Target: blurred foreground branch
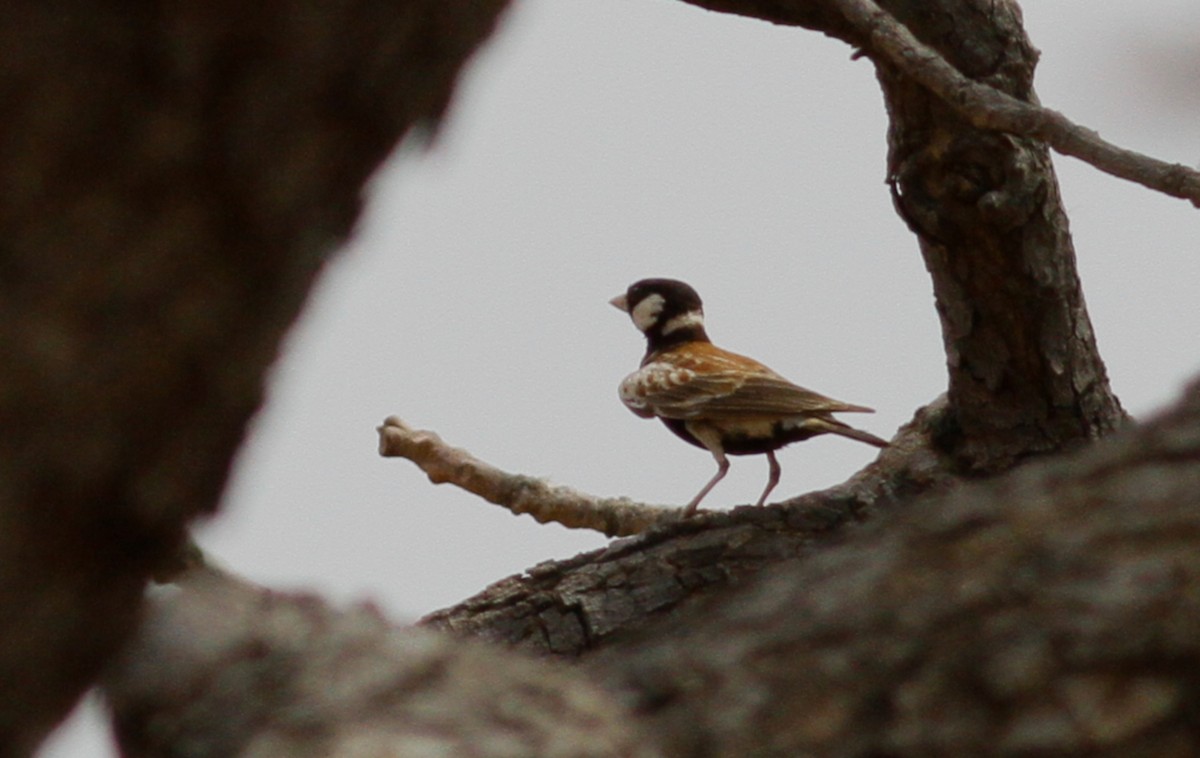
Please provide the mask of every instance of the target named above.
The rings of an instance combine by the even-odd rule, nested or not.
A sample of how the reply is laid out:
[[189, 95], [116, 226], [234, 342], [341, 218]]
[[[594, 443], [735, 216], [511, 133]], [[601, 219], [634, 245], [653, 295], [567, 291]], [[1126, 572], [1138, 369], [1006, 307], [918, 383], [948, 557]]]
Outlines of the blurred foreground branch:
[[360, 210], [363, 184], [407, 132], [430, 133], [444, 114], [463, 64], [496, 25], [505, 0], [367, 0], [345, 4], [277, 0], [236, 6], [199, 0], [158, 3], [60, 2], [7, 4], [0, 18], [0, 91], [4, 92], [4, 126], [0, 134], [0, 474], [0, 757], [27, 757], [93, 681], [137, 623], [146, 577], [167, 572], [177, 564], [191, 518], [214, 512], [235, 453], [263, 395], [263, 378], [326, 259], [349, 232]]
[[536, 660], [516, 652], [417, 629], [392, 627], [370, 606], [338, 611], [315, 596], [271, 592], [204, 568], [189, 575], [178, 586], [153, 592], [141, 630], [107, 677], [105, 695], [111, 707], [125, 758], [165, 758], [185, 753], [196, 758], [251, 756], [258, 758], [354, 758], [460, 756], [467, 758], [593, 758], [659, 755], [633, 728], [616, 699], [571, 669]]

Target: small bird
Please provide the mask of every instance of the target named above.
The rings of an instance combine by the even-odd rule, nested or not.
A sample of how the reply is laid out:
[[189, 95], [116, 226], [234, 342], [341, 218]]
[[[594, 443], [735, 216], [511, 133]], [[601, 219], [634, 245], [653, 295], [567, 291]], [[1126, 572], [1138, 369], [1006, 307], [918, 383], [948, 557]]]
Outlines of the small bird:
[[715, 346], [706, 335], [701, 297], [690, 285], [676, 279], [651, 278], [636, 282], [609, 303], [630, 315], [632, 322], [646, 337], [647, 349], [639, 370], [625, 377], [618, 388], [621, 401], [640, 418], [659, 418], [677, 436], [712, 453], [718, 466], [717, 473], [684, 508], [684, 518], [692, 516], [701, 501], [726, 474], [730, 465], [726, 455], [766, 454], [769, 464], [769, 480], [756, 505], [761, 506], [779, 481], [781, 470], [774, 452], [790, 443], [829, 433], [886, 448], [887, 441], [832, 418], [834, 412], [874, 412], [869, 408], [838, 401], [794, 384], [761, 363]]

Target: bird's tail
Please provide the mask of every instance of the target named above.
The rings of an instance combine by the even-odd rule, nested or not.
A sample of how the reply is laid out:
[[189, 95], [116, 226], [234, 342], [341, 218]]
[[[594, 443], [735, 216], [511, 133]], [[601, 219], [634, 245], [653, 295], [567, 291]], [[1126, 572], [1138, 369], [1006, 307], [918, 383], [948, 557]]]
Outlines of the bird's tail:
[[828, 425], [825, 428], [827, 432], [852, 439], [881, 448], [888, 447], [889, 443], [881, 438], [865, 431], [854, 428], [836, 419], [821, 419], [821, 421]]

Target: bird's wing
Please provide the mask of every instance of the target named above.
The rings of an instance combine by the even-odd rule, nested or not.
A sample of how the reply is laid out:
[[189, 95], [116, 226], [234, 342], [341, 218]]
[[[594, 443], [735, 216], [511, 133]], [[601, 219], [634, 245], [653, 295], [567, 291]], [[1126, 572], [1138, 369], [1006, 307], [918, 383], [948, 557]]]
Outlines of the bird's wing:
[[622, 402], [637, 415], [645, 417], [660, 417], [685, 419], [699, 417], [706, 403], [717, 397], [726, 396], [736, 391], [739, 380], [733, 376], [700, 375], [696, 371], [664, 362], [652, 362], [626, 377], [620, 385], [619, 392]]
[[622, 382], [620, 389], [621, 400], [635, 413], [644, 417], [656, 416], [681, 419], [709, 418], [713, 419], [753, 416], [823, 415], [834, 412], [872, 412], [869, 408], [841, 402], [791, 383], [768, 368], [751, 359], [716, 349], [707, 353], [663, 356], [662, 360], [652, 360]]
[[[824, 415], [835, 412], [874, 412], [870, 408], [846, 403], [836, 400], [794, 384], [782, 377], [752, 374], [744, 376], [736, 388], [726, 393], [715, 393], [703, 405], [701, 413], [706, 417], [713, 418], [758, 415], [778, 416], [795, 415]], [[701, 386], [707, 384], [706, 378], [697, 377]], [[718, 384], [727, 385], [718, 378]]]

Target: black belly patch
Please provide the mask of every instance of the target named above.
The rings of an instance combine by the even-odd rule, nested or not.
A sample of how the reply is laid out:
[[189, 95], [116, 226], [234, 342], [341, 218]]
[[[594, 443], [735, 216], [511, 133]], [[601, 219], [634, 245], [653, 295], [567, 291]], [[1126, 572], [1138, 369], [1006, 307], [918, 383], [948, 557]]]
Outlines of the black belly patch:
[[[743, 455], [764, 454], [792, 443], [805, 440], [825, 432], [786, 425], [781, 421], [772, 424], [770, 436], [751, 436], [747, 434], [739, 434], [735, 424], [727, 424], [722, 437], [722, 443], [728, 455]], [[660, 418], [664, 425], [683, 440], [703, 449], [708, 449], [686, 429], [685, 420]]]

